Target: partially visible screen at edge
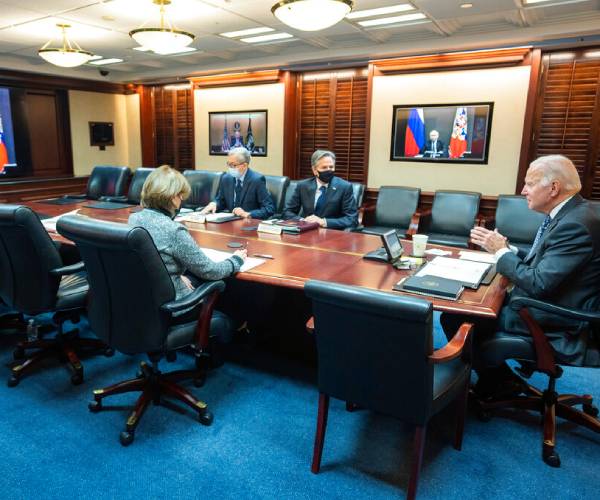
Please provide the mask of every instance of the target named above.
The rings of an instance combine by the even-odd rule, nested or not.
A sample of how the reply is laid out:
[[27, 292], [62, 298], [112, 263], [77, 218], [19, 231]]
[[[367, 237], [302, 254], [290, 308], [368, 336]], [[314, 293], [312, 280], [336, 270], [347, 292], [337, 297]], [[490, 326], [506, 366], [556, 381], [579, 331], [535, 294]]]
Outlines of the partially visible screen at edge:
[[17, 167], [17, 161], [16, 157], [12, 117], [11, 110], [9, 89], [0, 87], [0, 176], [4, 175], [11, 169]]

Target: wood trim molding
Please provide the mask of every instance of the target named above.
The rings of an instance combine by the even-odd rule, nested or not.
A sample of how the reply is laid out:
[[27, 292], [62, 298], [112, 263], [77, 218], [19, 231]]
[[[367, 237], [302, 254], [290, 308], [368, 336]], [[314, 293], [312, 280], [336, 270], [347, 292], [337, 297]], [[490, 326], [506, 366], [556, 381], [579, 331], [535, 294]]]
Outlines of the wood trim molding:
[[154, 111], [153, 87], [144, 85], [139, 85], [137, 91], [140, 97], [140, 128], [142, 155], [142, 164], [148, 167], [152, 167], [156, 166], [155, 128]]
[[75, 194], [84, 192], [86, 188], [89, 176], [82, 176], [78, 177], [63, 177], [39, 179], [34, 178], [16, 179], [12, 179], [0, 182], [0, 203], [15, 203], [39, 200], [60, 196], [66, 194]]
[[375, 70], [375, 76], [396, 73], [457, 70], [473, 67], [507, 66], [525, 64], [527, 55], [532, 51], [530, 47], [517, 48], [500, 49], [485, 51], [462, 52], [406, 57], [393, 59], [377, 60], [370, 61]]
[[298, 130], [298, 120], [299, 116], [297, 103], [298, 81], [298, 74], [287, 71], [283, 75], [284, 83], [284, 119], [283, 123], [290, 125], [284, 127], [283, 158], [283, 164], [282, 175], [286, 176], [292, 179], [295, 177], [296, 169]]
[[135, 87], [131, 84], [121, 84], [103, 81], [72, 78], [50, 75], [39, 74], [10, 70], [0, 70], [0, 85], [18, 87], [24, 87], [30, 89], [35, 89], [54, 90], [61, 89], [123, 94], [131, 94], [135, 93]]
[[277, 69], [270, 70], [225, 74], [200, 76], [196, 77], [188, 77], [194, 88], [204, 88], [230, 86], [250, 85], [283, 82], [285, 78], [285, 73]]

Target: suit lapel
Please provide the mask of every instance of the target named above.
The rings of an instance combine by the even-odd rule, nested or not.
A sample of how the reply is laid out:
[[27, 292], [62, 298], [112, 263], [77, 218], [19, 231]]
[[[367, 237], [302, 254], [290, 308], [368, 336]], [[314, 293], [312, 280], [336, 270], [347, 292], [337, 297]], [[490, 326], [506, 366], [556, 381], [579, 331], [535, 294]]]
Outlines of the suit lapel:
[[307, 209], [310, 208], [310, 210], [304, 210], [308, 214], [313, 214], [315, 205], [315, 196], [317, 187], [317, 183], [316, 178], [313, 178], [313, 181], [309, 183], [307, 190], [307, 199], [308, 205]]
[[252, 179], [253, 173], [250, 169], [248, 169], [245, 176], [243, 183], [241, 195], [240, 196], [240, 200], [238, 200], [237, 204], [240, 208], [243, 202], [247, 192]]

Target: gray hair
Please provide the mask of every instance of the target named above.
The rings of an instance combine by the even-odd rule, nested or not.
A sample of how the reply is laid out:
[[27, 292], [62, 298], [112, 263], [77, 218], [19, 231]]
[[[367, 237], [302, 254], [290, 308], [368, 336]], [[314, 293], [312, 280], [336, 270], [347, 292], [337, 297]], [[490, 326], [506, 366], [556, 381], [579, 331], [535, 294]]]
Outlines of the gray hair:
[[572, 161], [563, 155], [547, 155], [538, 158], [530, 164], [530, 170], [540, 170], [543, 175], [540, 181], [543, 186], [548, 186], [554, 181], [559, 181], [564, 190], [568, 192], [576, 193], [580, 191], [582, 187], [580, 178], [576, 168]]
[[243, 163], [245, 163], [249, 164], [251, 160], [251, 153], [244, 147], [237, 147], [229, 150], [228, 154], [233, 155], [237, 158], [241, 158], [243, 159]]
[[317, 150], [312, 154], [311, 159], [311, 167], [315, 167], [318, 162], [324, 157], [328, 157], [332, 158], [332, 159], [335, 164], [336, 157], [334, 153], [330, 151], [326, 150]]

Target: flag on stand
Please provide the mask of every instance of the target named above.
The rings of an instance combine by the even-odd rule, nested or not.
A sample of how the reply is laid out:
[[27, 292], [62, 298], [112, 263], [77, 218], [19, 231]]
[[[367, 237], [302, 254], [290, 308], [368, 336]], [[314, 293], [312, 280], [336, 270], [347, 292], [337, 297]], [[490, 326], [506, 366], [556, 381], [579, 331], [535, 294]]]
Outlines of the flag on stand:
[[405, 138], [405, 149], [404, 156], [411, 157], [418, 155], [425, 142], [425, 130], [423, 114], [423, 108], [412, 108], [410, 111], [407, 124]]
[[222, 152], [227, 152], [229, 151], [231, 146], [230, 145], [229, 137], [227, 125], [227, 119], [225, 119], [224, 127], [223, 132], [223, 138], [221, 148]]
[[4, 170], [5, 165], [8, 164], [8, 154], [7, 149], [4, 143], [2, 120], [1, 115], [0, 117], [0, 172], [1, 174]]
[[449, 148], [449, 158], [460, 158], [467, 149], [467, 112], [466, 107], [457, 107]]

